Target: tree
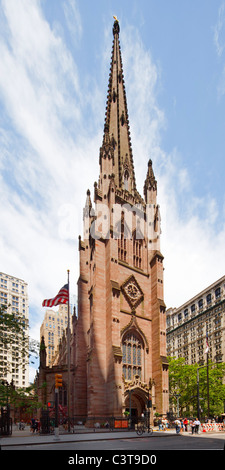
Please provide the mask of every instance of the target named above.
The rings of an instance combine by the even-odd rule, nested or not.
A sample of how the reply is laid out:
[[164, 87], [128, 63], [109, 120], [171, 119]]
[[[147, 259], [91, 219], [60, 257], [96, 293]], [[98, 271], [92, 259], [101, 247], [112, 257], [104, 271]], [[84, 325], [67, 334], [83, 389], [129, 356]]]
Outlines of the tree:
[[28, 334], [28, 327], [29, 329], [28, 320], [24, 316], [18, 313], [14, 313], [10, 311], [10, 306], [2, 305], [0, 308], [0, 349], [2, 358], [0, 360], [0, 374], [3, 378], [7, 373], [12, 372], [12, 362], [14, 362], [15, 372], [22, 366], [23, 370], [25, 370], [31, 355], [35, 355], [38, 356], [38, 349], [39, 345], [38, 342], [30, 338]]
[[[176, 409], [177, 403], [177, 395], [179, 395], [179, 400], [180, 414], [190, 416], [192, 415], [197, 416], [197, 370], [199, 364], [187, 365], [184, 358], [179, 358], [169, 357], [169, 379], [170, 401], [173, 408]], [[209, 382], [210, 414], [214, 416], [219, 415], [223, 413], [223, 409], [225, 397], [225, 385], [222, 383], [225, 376], [225, 363], [219, 363], [215, 365], [209, 362]], [[202, 412], [202, 416], [207, 416], [207, 371], [205, 367], [199, 370], [199, 385], [200, 405]]]

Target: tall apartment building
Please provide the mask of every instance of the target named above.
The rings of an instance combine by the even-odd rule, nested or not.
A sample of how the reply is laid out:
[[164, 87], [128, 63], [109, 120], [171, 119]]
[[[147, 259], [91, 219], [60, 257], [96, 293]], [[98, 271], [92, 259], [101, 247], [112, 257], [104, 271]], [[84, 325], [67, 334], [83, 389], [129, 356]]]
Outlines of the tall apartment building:
[[[22, 358], [19, 339], [17, 344], [13, 345], [8, 351], [0, 342], [0, 380], [4, 380], [11, 384], [12, 379], [16, 388], [29, 386], [29, 357], [28, 350], [26, 356]], [[0, 272], [0, 305], [10, 305], [7, 312], [22, 315], [25, 324], [28, 325], [29, 317], [28, 292], [28, 285], [24, 280], [17, 278], [11, 275]], [[24, 329], [26, 335], [28, 335], [28, 327]]]
[[187, 364], [199, 363], [201, 366], [206, 360], [206, 336], [208, 333], [208, 342], [209, 348], [208, 357], [213, 362], [218, 362], [225, 361], [225, 276], [224, 276], [202, 291], [178, 308], [171, 308], [166, 311], [167, 331], [167, 356], [184, 357]]
[[[51, 366], [53, 363], [54, 357], [56, 353], [59, 342], [63, 335], [63, 333], [66, 329], [68, 324], [68, 308], [66, 304], [61, 304], [60, 303], [58, 313], [51, 309], [46, 310], [45, 316], [40, 329], [40, 342], [43, 336], [46, 348], [46, 366]], [[70, 315], [70, 325], [72, 320]]]

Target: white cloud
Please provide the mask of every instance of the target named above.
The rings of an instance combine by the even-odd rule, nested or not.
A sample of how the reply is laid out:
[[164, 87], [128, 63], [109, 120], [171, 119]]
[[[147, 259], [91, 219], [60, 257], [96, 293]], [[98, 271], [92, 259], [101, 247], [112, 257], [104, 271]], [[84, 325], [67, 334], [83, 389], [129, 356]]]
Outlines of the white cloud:
[[225, 45], [225, 40], [224, 36], [225, 28], [225, 4], [223, 1], [220, 7], [219, 6], [218, 15], [218, 20], [215, 26], [214, 31], [214, 41], [216, 48], [217, 53], [219, 57], [222, 55]]
[[[147, 162], [150, 155], [153, 161], [153, 166], [158, 182], [158, 202], [161, 206], [162, 224], [162, 252], [164, 256], [165, 276], [165, 301], [168, 306], [178, 306], [206, 287], [224, 274], [225, 248], [224, 242], [225, 236], [225, 221], [224, 214], [219, 214], [217, 201], [211, 197], [210, 193], [206, 193], [201, 199], [195, 195], [191, 171], [187, 167], [182, 157], [175, 148], [169, 153], [162, 148], [162, 130], [167, 126], [165, 112], [160, 109], [157, 100], [157, 96], [160, 85], [160, 74], [163, 73], [157, 64], [153, 62], [150, 51], [146, 50], [137, 31], [133, 28], [129, 28], [122, 34], [122, 49], [124, 60], [125, 82], [127, 89], [129, 114], [131, 126], [131, 135], [134, 152], [135, 167], [138, 183], [138, 189], [141, 193], [147, 169]], [[218, 223], [219, 216], [223, 219]], [[221, 17], [224, 12], [221, 8]]]
[[[93, 176], [98, 172], [93, 168], [98, 160], [98, 133], [88, 140], [86, 126], [83, 125], [82, 90], [76, 64], [61, 37], [56, 35], [43, 17], [39, 2], [28, 3], [23, 0], [15, 2], [8, 0], [1, 3], [4, 13], [4, 30], [0, 36], [1, 73], [0, 80], [0, 95], [6, 110], [10, 127], [1, 128], [1, 177], [0, 196], [2, 204], [1, 211], [0, 239], [1, 251], [1, 270], [22, 278], [28, 282], [30, 303], [33, 323], [39, 323], [44, 314], [41, 304], [43, 298], [54, 296], [66, 279], [67, 269], [71, 269], [71, 288], [76, 294], [76, 283], [78, 275], [78, 265], [77, 238], [82, 228], [82, 209], [85, 199], [84, 180], [93, 186]], [[72, 204], [74, 209], [73, 220], [73, 241], [60, 237], [60, 227], [63, 220], [60, 209], [65, 204]], [[34, 313], [38, 316], [35, 320]]]
[[65, 15], [69, 30], [75, 44], [80, 40], [82, 33], [82, 22], [76, 0], [66, 0], [63, 5]]
[[[225, 47], [225, 2], [223, 1], [219, 8], [218, 13], [218, 19], [216, 24], [214, 28], [214, 35], [213, 37], [214, 43], [219, 60], [222, 61], [224, 49]], [[218, 90], [218, 95], [220, 99], [225, 93], [225, 67], [223, 64], [223, 69], [221, 73], [221, 75], [219, 79]]]
[[160, 67], [153, 62], [150, 51], [146, 49], [140, 37], [139, 33], [135, 27], [128, 27], [123, 30], [121, 37], [123, 62], [124, 66], [125, 84], [127, 89], [128, 109], [130, 121], [132, 143], [137, 181], [142, 190], [143, 180], [146, 176], [148, 159], [152, 158], [156, 165], [161, 164], [163, 157], [163, 152], [161, 148], [161, 132], [166, 125], [166, 121], [164, 112], [158, 105], [157, 100], [157, 96], [160, 85]]
[[[29, 283], [29, 297], [33, 318], [32, 333], [38, 336], [40, 322], [44, 315], [41, 305], [43, 298], [53, 297], [66, 281], [66, 270], [71, 268], [71, 285], [75, 293], [78, 274], [77, 236], [82, 233], [82, 211], [86, 195], [86, 189], [91, 189], [99, 174], [98, 159], [104, 121], [104, 106], [106, 99], [100, 86], [88, 77], [80, 77], [78, 67], [59, 32], [52, 30], [44, 17], [38, 1], [30, 2], [23, 0], [4, 0], [2, 6], [5, 15], [4, 26], [0, 32], [0, 54], [1, 60], [0, 95], [11, 125], [7, 128], [1, 120], [0, 186], [1, 212], [0, 239], [1, 270], [22, 278]], [[150, 51], [145, 48], [136, 28], [127, 27], [121, 33], [121, 43], [137, 185], [141, 194], [146, 175], [148, 158], [152, 158], [153, 166], [158, 182], [158, 201], [161, 206], [162, 218], [162, 251], [165, 258], [165, 300], [168, 306], [177, 306], [199, 291], [224, 273], [224, 223], [217, 232], [218, 213], [216, 200], [211, 200], [209, 193], [200, 201], [194, 194], [191, 175], [176, 149], [167, 152], [163, 149], [161, 135], [166, 123], [165, 113], [158, 105], [157, 98], [161, 69], [153, 60]], [[109, 71], [110, 51], [106, 57], [104, 51], [111, 49], [112, 39], [106, 35], [101, 59], [105, 70]], [[73, 9], [74, 18], [78, 23], [79, 15], [76, 3], [71, 1], [66, 6]], [[91, 124], [91, 133], [87, 127], [87, 101], [89, 113], [88, 120]], [[82, 23], [76, 39], [76, 46], [82, 33]], [[69, 214], [69, 220], [65, 212], [69, 208], [75, 208]], [[67, 223], [69, 227], [69, 238], [65, 231]]]
[[196, 198], [191, 187], [188, 192], [185, 190], [186, 199], [181, 201], [181, 194], [178, 187], [173, 180], [164, 175], [159, 183], [160, 187], [159, 203], [162, 204], [162, 252], [165, 258], [164, 262], [165, 272], [164, 284], [165, 286], [165, 300], [168, 308], [169, 306], [177, 307], [218, 279], [224, 275], [225, 245], [224, 246], [225, 232], [225, 222], [224, 218], [220, 226], [218, 223], [218, 213], [217, 202], [207, 194], [201, 199]]

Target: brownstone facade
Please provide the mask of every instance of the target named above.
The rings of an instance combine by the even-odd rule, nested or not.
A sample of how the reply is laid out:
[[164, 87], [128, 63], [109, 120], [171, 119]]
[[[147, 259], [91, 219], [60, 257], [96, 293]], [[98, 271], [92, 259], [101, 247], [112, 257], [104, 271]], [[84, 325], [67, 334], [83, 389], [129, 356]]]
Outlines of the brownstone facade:
[[[163, 257], [160, 251], [160, 216], [157, 201], [157, 185], [152, 166], [152, 160], [148, 162], [147, 173], [144, 185], [144, 198], [139, 194], [136, 187], [123, 71], [119, 39], [119, 22], [115, 21], [113, 29], [113, 43], [103, 140], [99, 157], [100, 172], [98, 183], [94, 183], [94, 208], [88, 189], [84, 215], [84, 233], [83, 240], [79, 236], [80, 272], [78, 283], [78, 318], [73, 317], [71, 341], [71, 416], [103, 417], [112, 416], [120, 416], [131, 408], [133, 415], [140, 416], [146, 409], [148, 397], [152, 398], [153, 410], [164, 416], [168, 410], [168, 363], [166, 357], [166, 317], [163, 296]], [[66, 384], [66, 372], [61, 364], [62, 373]]]
[[100, 174], [98, 183], [94, 183], [94, 199], [95, 207], [93, 211], [89, 189], [84, 212], [84, 240], [79, 239], [80, 264], [80, 276], [78, 282], [78, 317], [76, 332], [75, 387], [75, 414], [82, 414], [90, 416], [114, 416], [119, 415], [131, 406], [133, 412], [139, 415], [145, 410], [148, 394], [153, 398], [153, 407], [162, 415], [168, 411], [168, 366], [166, 356], [166, 327], [165, 306], [163, 298], [163, 257], [159, 250], [160, 224], [159, 208], [157, 204], [157, 186], [150, 159], [144, 184], [144, 198], [137, 192], [135, 178], [124, 80], [119, 38], [119, 23], [115, 21], [113, 29], [113, 44], [103, 141], [99, 156]]

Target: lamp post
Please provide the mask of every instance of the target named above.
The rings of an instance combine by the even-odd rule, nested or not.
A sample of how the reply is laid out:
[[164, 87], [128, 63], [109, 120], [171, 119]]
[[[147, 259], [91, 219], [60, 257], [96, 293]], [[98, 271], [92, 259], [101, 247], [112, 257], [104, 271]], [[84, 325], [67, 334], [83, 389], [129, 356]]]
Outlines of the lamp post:
[[207, 364], [203, 366], [198, 367], [197, 370], [197, 415], [199, 420], [200, 418], [200, 405], [199, 388], [199, 369], [207, 367], [207, 403], [208, 419], [209, 417], [209, 379], [208, 370], [209, 366], [215, 365], [218, 363], [213, 363], [209, 364], [208, 361], [208, 353], [207, 355]]
[[131, 396], [134, 390], [131, 390], [130, 388], [129, 393], [129, 429], [131, 429], [132, 422], [131, 415]]
[[175, 396], [177, 400], [177, 418], [179, 418], [179, 396], [180, 398], [181, 394], [175, 394]]
[[152, 400], [150, 396], [150, 388], [148, 391], [147, 410], [148, 408], [147, 414], [148, 412], [148, 422], [147, 420], [148, 426], [148, 433], [150, 429], [150, 410], [152, 407]]
[[70, 271], [68, 270], [67, 269], [68, 277], [68, 312], [67, 331], [67, 357], [68, 365], [67, 370], [68, 368], [67, 379], [67, 386], [68, 390], [67, 395], [67, 401], [68, 419], [68, 432], [70, 432], [70, 365], [71, 361], [70, 356], [70, 298], [69, 279], [69, 275]]

